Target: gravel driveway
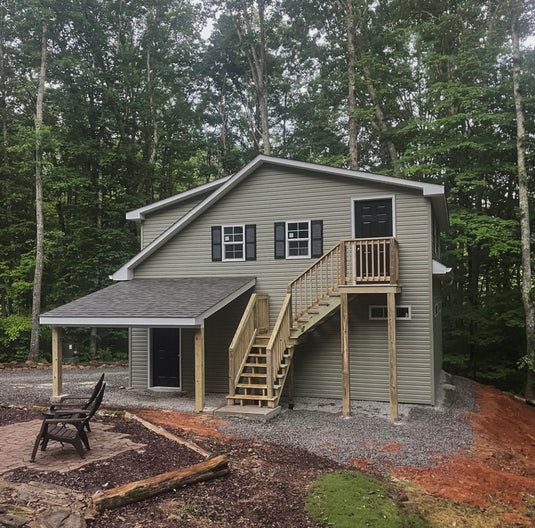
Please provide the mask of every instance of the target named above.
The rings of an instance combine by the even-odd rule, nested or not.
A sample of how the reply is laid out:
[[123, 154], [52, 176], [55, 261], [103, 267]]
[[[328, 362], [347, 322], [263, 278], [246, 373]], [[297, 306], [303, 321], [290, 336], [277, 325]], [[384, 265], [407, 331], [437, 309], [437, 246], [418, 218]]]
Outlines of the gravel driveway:
[[[352, 417], [341, 419], [341, 400], [313, 399], [296, 399], [294, 410], [284, 409], [280, 415], [266, 423], [237, 418], [227, 418], [225, 424], [219, 426], [222, 432], [248, 438], [276, 442], [293, 447], [302, 448], [344, 464], [356, 461], [358, 466], [386, 473], [393, 466], [430, 466], [437, 459], [472, 445], [472, 432], [466, 412], [477, 410], [472, 381], [443, 373], [439, 401], [437, 406], [399, 405], [399, 420], [394, 424], [389, 424], [389, 404], [378, 402], [352, 402]], [[106, 386], [105, 405], [127, 408], [147, 407], [191, 412], [194, 405], [192, 396], [165, 395], [147, 391], [127, 390], [128, 372], [127, 367], [105, 367], [107, 387]], [[46, 405], [52, 390], [52, 374], [50, 370], [29, 369], [10, 371], [0, 371], [0, 405]], [[103, 368], [66, 368], [63, 374], [63, 391], [69, 393], [89, 392], [102, 372]], [[207, 409], [213, 409], [226, 403], [223, 394], [208, 394], [206, 398]]]

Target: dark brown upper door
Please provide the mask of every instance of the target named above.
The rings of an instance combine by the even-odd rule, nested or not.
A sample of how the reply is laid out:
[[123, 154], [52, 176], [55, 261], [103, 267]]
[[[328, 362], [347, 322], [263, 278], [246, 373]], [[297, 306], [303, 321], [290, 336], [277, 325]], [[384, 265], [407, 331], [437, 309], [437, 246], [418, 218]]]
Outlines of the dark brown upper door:
[[355, 213], [355, 238], [389, 237], [393, 236], [392, 199], [379, 199], [375, 200], [354, 201]]

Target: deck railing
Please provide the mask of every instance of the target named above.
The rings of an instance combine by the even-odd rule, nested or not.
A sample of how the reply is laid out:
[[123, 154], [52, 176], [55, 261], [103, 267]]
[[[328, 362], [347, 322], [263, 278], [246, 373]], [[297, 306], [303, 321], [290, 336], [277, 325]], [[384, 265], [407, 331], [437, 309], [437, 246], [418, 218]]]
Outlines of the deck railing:
[[242, 365], [258, 333], [266, 333], [269, 329], [269, 307], [268, 296], [263, 294], [252, 294], [229, 348], [229, 394], [234, 394], [237, 381], [237, 376], [240, 374]]
[[299, 319], [308, 309], [317, 305], [331, 293], [340, 286], [348, 284], [383, 283], [397, 284], [399, 269], [398, 245], [396, 239], [392, 237], [342, 240], [288, 285], [288, 292], [291, 296], [293, 320]]
[[283, 358], [287, 348], [290, 335], [291, 325], [291, 297], [288, 293], [285, 297], [282, 307], [272, 332], [271, 337], [268, 343], [266, 351], [267, 371], [267, 377], [268, 397], [273, 399], [274, 393], [274, 384], [279, 370], [282, 364]]

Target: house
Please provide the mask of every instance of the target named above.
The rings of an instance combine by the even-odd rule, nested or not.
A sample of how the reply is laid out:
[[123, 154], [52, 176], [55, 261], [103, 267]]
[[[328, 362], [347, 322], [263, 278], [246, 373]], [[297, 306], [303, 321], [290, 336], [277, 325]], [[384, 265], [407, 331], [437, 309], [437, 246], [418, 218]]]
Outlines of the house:
[[140, 224], [141, 251], [112, 275], [113, 285], [41, 315], [41, 324], [53, 325], [54, 393], [61, 392], [60, 329], [67, 326], [129, 327], [130, 387], [141, 389], [195, 391], [197, 411], [203, 409], [205, 391], [226, 393], [229, 404], [275, 408], [284, 390], [292, 396], [343, 398], [344, 414], [350, 413], [350, 399], [391, 401], [391, 418], [396, 418], [397, 402], [435, 404], [442, 358], [441, 325], [441, 280], [449, 269], [440, 263], [439, 233], [449, 225], [443, 186], [259, 155], [236, 174], [127, 213], [127, 218]]

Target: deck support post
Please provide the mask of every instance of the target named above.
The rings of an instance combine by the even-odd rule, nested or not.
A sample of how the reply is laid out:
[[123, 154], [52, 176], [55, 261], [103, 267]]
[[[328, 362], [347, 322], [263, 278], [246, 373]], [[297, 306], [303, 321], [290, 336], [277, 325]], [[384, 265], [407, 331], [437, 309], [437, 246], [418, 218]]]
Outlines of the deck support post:
[[288, 396], [289, 408], [292, 409], [294, 408], [294, 351], [292, 347], [292, 359], [290, 363], [288, 375], [288, 379], [289, 383], [288, 388]]
[[397, 378], [396, 336], [396, 318], [395, 297], [395, 293], [387, 293], [388, 330], [389, 371], [390, 401], [390, 422], [393, 423], [398, 416], [398, 401]]
[[199, 328], [195, 329], [195, 340], [194, 338], [195, 346], [195, 408], [196, 412], [203, 412], [205, 401], [205, 358], [204, 335], [204, 327]]
[[54, 326], [52, 328], [52, 372], [53, 376], [52, 397], [58, 397], [62, 392], [62, 328]]
[[350, 367], [349, 346], [348, 311], [348, 294], [342, 291], [341, 296], [340, 312], [341, 324], [341, 338], [342, 360], [342, 415], [344, 418], [349, 416], [351, 412], [350, 391]]

